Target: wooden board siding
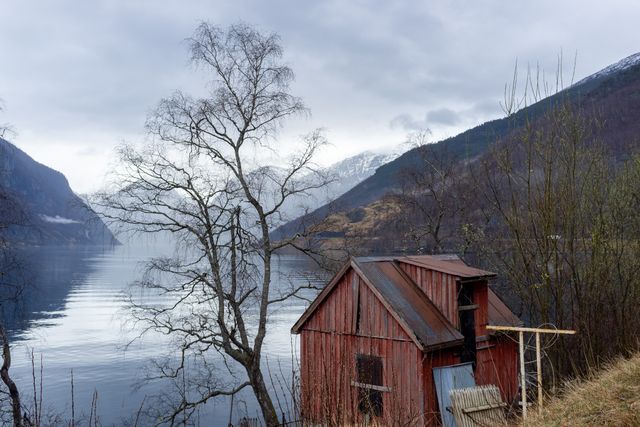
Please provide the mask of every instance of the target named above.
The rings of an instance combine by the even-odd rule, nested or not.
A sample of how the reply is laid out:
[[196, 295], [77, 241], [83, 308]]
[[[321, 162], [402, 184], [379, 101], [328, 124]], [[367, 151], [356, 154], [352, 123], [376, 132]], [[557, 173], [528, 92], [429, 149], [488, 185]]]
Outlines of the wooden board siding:
[[342, 278], [333, 290], [331, 294], [325, 299], [314, 314], [308, 321], [304, 328], [322, 331], [344, 333], [351, 333], [351, 329], [353, 322], [354, 311], [352, 305], [352, 296], [353, 290], [349, 285], [356, 275], [351, 268]]
[[304, 329], [301, 332], [301, 399], [303, 416], [307, 421], [337, 425], [364, 421], [358, 409], [358, 388], [351, 384], [356, 380], [356, 355], [361, 354], [381, 357], [383, 362], [383, 385], [392, 389], [383, 393], [383, 415], [379, 421], [384, 425], [423, 425], [424, 403], [422, 389], [424, 382], [421, 368], [422, 353], [412, 342], [348, 335], [342, 335]]
[[[388, 338], [405, 341], [412, 340], [392, 315], [355, 272], [351, 269], [343, 277], [329, 296], [325, 299], [302, 329], [342, 334], [352, 334], [373, 337]], [[357, 316], [358, 309], [360, 313], [358, 326]]]
[[459, 323], [457, 299], [457, 284], [455, 276], [421, 267], [411, 264], [399, 262], [401, 268], [425, 293], [451, 323], [454, 327], [459, 328]]
[[[473, 345], [471, 338], [476, 338], [476, 381], [478, 385], [494, 384], [499, 387], [505, 400], [509, 402], [514, 400], [518, 391], [518, 372], [517, 345], [504, 336], [488, 336], [486, 328], [490, 313], [494, 313], [491, 322], [503, 319], [504, 315], [496, 317], [495, 313], [509, 312], [507, 307], [489, 307], [489, 290], [486, 278], [467, 276], [459, 281], [451, 272], [445, 273], [398, 259], [391, 261], [385, 258], [378, 261], [369, 258], [353, 260], [345, 265], [291, 330], [300, 334], [300, 353], [301, 409], [304, 420], [309, 424], [330, 425], [356, 424], [365, 421], [358, 405], [358, 391], [357, 355], [372, 356], [382, 359], [368, 359], [375, 363], [377, 373], [382, 362], [382, 382], [376, 375], [374, 393], [376, 405], [382, 397], [382, 415], [377, 421], [382, 425], [439, 425], [440, 420], [432, 368], [459, 364], [461, 351], [459, 330], [458, 293], [461, 286], [469, 287], [472, 306], [475, 329], [469, 331], [469, 345]], [[430, 345], [438, 336], [430, 333], [440, 325], [436, 321], [447, 327], [455, 338], [443, 342], [457, 344], [449, 348]], [[429, 297], [430, 303], [420, 295], [416, 286]]]
[[483, 342], [478, 343], [477, 362], [475, 373], [476, 381], [477, 385], [485, 385], [494, 384], [498, 386], [505, 401], [509, 403], [514, 401], [518, 392], [518, 344], [506, 336], [497, 336]]
[[486, 327], [488, 323], [488, 284], [486, 280], [484, 280], [471, 284], [473, 288], [473, 303], [479, 306], [474, 313], [474, 317], [476, 337], [484, 336], [488, 334]]

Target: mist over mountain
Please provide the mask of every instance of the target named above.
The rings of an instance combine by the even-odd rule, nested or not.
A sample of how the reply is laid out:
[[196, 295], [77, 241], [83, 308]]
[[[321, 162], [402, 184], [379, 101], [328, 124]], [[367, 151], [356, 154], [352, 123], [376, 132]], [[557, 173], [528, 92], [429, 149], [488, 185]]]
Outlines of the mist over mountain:
[[9, 142], [0, 138], [0, 223], [3, 229], [3, 237], [10, 241], [22, 243], [43, 245], [50, 244], [115, 244], [117, 240], [97, 215], [90, 210], [80, 197], [73, 193], [65, 176], [59, 172], [37, 162], [24, 152]]

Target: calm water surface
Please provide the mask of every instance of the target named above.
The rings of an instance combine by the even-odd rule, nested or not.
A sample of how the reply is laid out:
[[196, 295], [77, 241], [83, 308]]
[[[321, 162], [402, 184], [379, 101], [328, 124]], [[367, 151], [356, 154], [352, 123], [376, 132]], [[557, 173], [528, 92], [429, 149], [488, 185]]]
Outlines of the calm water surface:
[[[124, 348], [140, 331], [127, 321], [126, 292], [130, 283], [140, 277], [144, 262], [154, 256], [172, 253], [169, 246], [157, 244], [139, 246], [125, 245], [110, 249], [86, 248], [42, 248], [29, 251], [31, 286], [21, 304], [8, 309], [13, 343], [13, 363], [11, 372], [26, 400], [33, 396], [31, 353], [43, 364], [43, 404], [45, 412], [61, 414], [64, 418], [71, 418], [71, 370], [74, 378], [74, 397], [76, 414], [89, 413], [94, 392], [98, 395], [97, 407], [101, 425], [121, 425], [135, 414], [145, 398], [167, 387], [166, 382], [143, 383], [144, 373], [153, 357], [166, 354], [169, 347], [166, 336], [147, 336]], [[297, 341], [290, 334], [290, 328], [305, 308], [306, 302], [288, 302], [271, 316], [271, 329], [265, 343], [265, 353], [271, 367], [280, 366], [278, 370], [291, 371], [292, 354], [297, 354]], [[295, 256], [279, 256], [276, 261], [276, 285], [305, 280], [317, 273], [309, 260]], [[200, 425], [226, 425], [229, 418], [230, 404], [229, 400], [216, 400], [199, 412]], [[249, 392], [236, 397], [232, 417], [234, 421], [245, 414], [255, 416], [258, 407]], [[140, 295], [147, 299], [156, 297]]]

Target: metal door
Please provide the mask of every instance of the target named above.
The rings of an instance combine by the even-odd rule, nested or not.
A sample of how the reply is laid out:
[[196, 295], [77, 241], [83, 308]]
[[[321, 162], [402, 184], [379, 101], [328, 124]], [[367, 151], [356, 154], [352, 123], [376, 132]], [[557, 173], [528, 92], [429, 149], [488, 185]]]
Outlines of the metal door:
[[464, 363], [462, 364], [433, 368], [433, 374], [438, 402], [442, 423], [444, 427], [456, 427], [456, 423], [453, 414], [450, 409], [451, 405], [450, 390], [476, 386], [475, 382], [472, 363]]

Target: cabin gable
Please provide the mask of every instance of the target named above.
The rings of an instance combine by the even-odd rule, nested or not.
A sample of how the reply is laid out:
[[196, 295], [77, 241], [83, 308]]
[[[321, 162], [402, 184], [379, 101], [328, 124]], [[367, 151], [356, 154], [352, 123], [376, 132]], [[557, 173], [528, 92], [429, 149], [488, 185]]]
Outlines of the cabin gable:
[[349, 268], [338, 280], [331, 291], [316, 308], [314, 312], [302, 326], [300, 330], [309, 330], [313, 331], [391, 339], [405, 341], [412, 341], [412, 339], [395, 317], [372, 290], [355, 269]]

